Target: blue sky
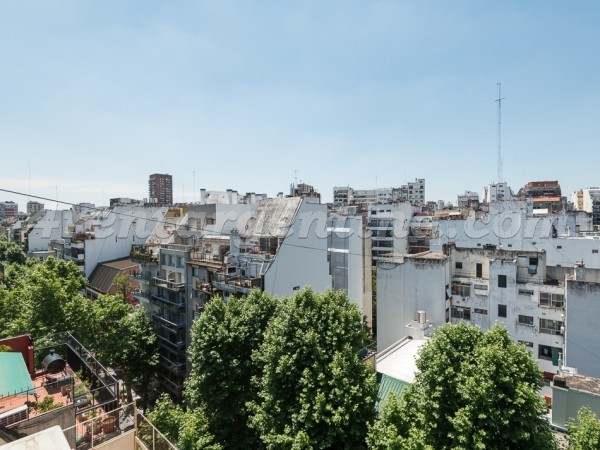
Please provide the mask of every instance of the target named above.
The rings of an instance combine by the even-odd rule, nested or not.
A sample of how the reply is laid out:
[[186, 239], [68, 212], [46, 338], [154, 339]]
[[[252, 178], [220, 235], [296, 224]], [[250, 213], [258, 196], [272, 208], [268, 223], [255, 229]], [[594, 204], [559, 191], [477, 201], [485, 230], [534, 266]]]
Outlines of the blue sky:
[[[428, 199], [456, 200], [456, 194], [467, 189], [480, 191], [483, 185], [496, 180], [496, 82], [503, 82], [503, 139], [504, 177], [515, 190], [529, 180], [559, 179], [565, 194], [585, 186], [600, 185], [600, 105], [600, 26], [600, 3], [593, 1], [301, 1], [220, 1], [177, 2], [106, 0], [99, 2], [63, 1], [0, 1], [0, 187], [68, 201], [107, 204], [110, 197], [146, 197], [148, 174], [161, 171], [174, 175], [175, 201], [199, 199], [191, 187], [275, 193], [288, 190], [297, 169], [299, 179], [314, 185], [330, 201], [335, 184], [359, 188], [398, 186], [415, 177], [426, 178]], [[28, 198], [0, 193], [0, 200], [15, 200], [24, 206]]]

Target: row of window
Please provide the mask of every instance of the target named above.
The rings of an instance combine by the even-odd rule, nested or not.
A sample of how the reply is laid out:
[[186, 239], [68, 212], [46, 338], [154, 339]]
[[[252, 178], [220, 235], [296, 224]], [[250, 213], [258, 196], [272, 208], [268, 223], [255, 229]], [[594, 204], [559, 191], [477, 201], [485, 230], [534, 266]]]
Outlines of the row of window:
[[[559, 308], [563, 307], [565, 302], [563, 294], [544, 292], [539, 292], [539, 306]], [[453, 295], [458, 295], [464, 297], [470, 297], [471, 293], [471, 284], [463, 282], [453, 282], [451, 291]], [[518, 295], [525, 295], [534, 296], [534, 290], [520, 289], [518, 291]], [[487, 285], [477, 284], [473, 284], [473, 289], [487, 291], [488, 289]]]
[[[564, 322], [548, 319], [540, 318], [538, 331], [541, 333], [550, 334], [562, 334], [564, 327]], [[471, 307], [452, 306], [451, 313], [452, 318], [467, 320], [471, 320]], [[518, 315], [518, 324], [529, 326], [534, 326], [534, 316]], [[505, 318], [507, 317], [507, 305], [498, 304], [498, 317]], [[482, 309], [474, 308], [473, 313], [478, 314], [487, 315], [489, 311]]]

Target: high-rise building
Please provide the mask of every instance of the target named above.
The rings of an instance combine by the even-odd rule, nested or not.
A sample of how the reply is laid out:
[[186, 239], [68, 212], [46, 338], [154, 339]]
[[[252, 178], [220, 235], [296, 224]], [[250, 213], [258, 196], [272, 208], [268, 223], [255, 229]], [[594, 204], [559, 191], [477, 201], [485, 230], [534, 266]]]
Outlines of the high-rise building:
[[27, 213], [31, 215], [36, 213], [40, 211], [44, 211], [44, 204], [41, 203], [36, 201], [29, 201], [27, 204]]
[[168, 174], [152, 174], [149, 178], [149, 202], [157, 205], [158, 206], [169, 206], [173, 204], [173, 199], [172, 176]]

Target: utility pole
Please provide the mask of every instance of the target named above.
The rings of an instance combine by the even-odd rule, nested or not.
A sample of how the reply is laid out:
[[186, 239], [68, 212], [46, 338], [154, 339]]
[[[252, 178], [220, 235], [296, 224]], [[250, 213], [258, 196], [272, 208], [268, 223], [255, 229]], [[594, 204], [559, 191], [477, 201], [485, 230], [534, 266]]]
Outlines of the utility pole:
[[502, 123], [501, 118], [502, 118], [501, 111], [501, 104], [504, 99], [501, 95], [501, 82], [497, 82], [498, 90], [498, 98], [494, 101], [498, 102], [498, 118], [497, 127], [498, 139], [497, 158], [498, 156], [497, 179], [498, 183], [501, 183], [503, 180], [503, 165], [501, 147], [501, 127]]

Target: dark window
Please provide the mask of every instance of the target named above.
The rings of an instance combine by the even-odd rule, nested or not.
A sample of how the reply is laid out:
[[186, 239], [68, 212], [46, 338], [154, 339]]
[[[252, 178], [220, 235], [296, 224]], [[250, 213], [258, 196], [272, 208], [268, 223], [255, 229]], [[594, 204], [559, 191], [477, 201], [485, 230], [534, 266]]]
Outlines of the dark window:
[[530, 257], [529, 260], [529, 264], [530, 266], [534, 266], [538, 265], [538, 258], [536, 257]]
[[507, 279], [506, 275], [498, 275], [498, 287], [502, 288], [506, 288], [507, 286]]
[[467, 307], [457, 307], [453, 306], [451, 310], [452, 317], [454, 318], [466, 320], [470, 320], [470, 315], [471, 309]]
[[499, 304], [498, 307], [498, 316], [501, 317], [506, 318], [507, 316], [507, 306], [505, 305]]
[[489, 312], [485, 309], [481, 309], [475, 308], [474, 311], [474, 313], [485, 315], [489, 314], [487, 313]]
[[455, 268], [458, 269], [462, 269], [463, 265], [462, 267], [462, 262], [456, 262], [455, 264]]
[[534, 318], [532, 316], [520, 315], [518, 317], [518, 323], [524, 325], [533, 326], [534, 322]]
[[482, 278], [482, 263], [477, 263], [476, 266], [476, 277], [478, 278]]

